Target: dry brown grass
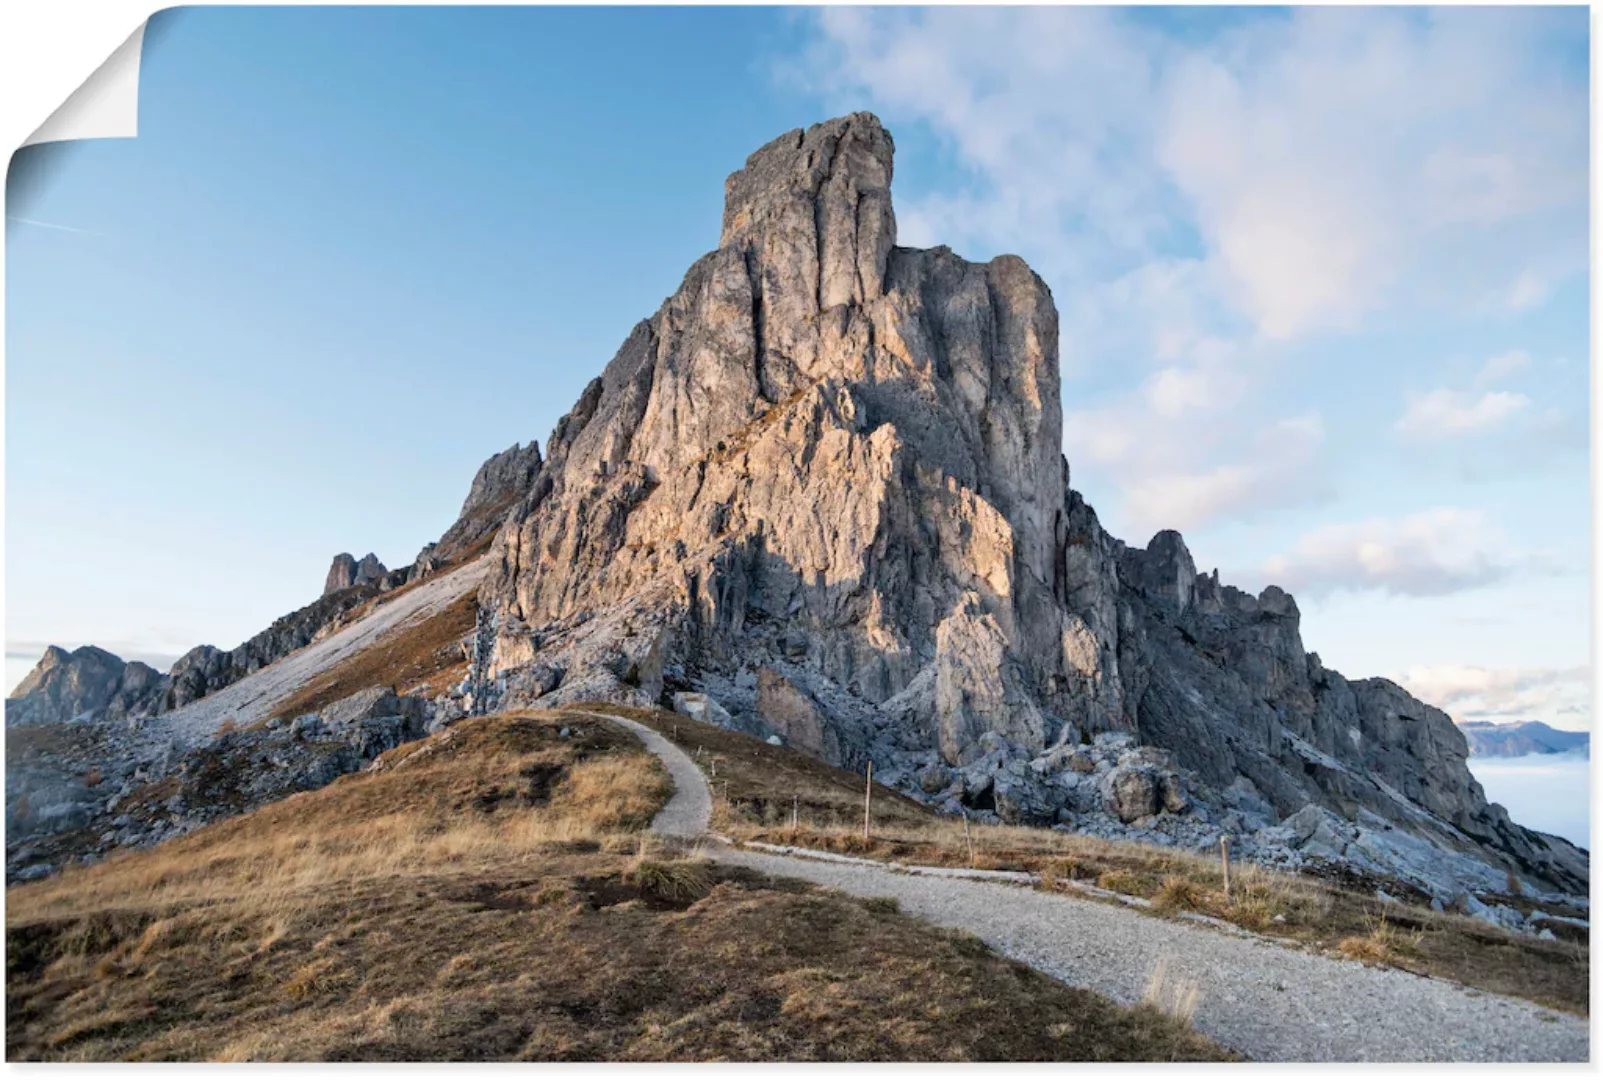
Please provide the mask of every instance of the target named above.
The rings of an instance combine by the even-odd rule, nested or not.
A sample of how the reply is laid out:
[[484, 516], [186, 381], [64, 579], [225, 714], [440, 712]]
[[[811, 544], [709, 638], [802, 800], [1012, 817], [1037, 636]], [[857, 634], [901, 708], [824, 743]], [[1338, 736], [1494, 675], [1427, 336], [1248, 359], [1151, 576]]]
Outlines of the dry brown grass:
[[1200, 1002], [1200, 984], [1193, 978], [1175, 975], [1170, 972], [1167, 957], [1161, 957], [1150, 975], [1142, 1000], [1145, 1005], [1182, 1023], [1190, 1024]]
[[1157, 892], [1152, 899], [1154, 908], [1161, 912], [1184, 911], [1197, 911], [1204, 907], [1208, 899], [1208, 893], [1200, 884], [1190, 878], [1178, 875], [1169, 875], [1164, 878]]
[[711, 889], [713, 880], [706, 863], [689, 860], [660, 860], [641, 857], [623, 875], [624, 882], [636, 888], [645, 896], [668, 902], [692, 902], [703, 898]]
[[[969, 865], [968, 844], [972, 840], [977, 868], [1034, 872], [1045, 888], [1072, 892], [1077, 882], [1093, 882], [1112, 891], [1151, 900], [1158, 916], [1190, 911], [1222, 919], [1259, 933], [1294, 939], [1321, 948], [1368, 934], [1375, 919], [1383, 914], [1395, 926], [1422, 933], [1416, 951], [1389, 953], [1388, 964], [1585, 1015], [1589, 1006], [1589, 952], [1586, 942], [1544, 941], [1505, 932], [1468, 918], [1434, 913], [1424, 906], [1386, 904], [1374, 897], [1374, 883], [1350, 886], [1314, 878], [1275, 873], [1247, 863], [1233, 863], [1231, 899], [1225, 900], [1219, 857], [1028, 827], [972, 825], [966, 837], [962, 823], [875, 785], [873, 837], [865, 842], [861, 833], [863, 778], [745, 735], [710, 727], [663, 711], [616, 710], [653, 727], [694, 756], [699, 748], [704, 769], [717, 760], [718, 784], [730, 783], [731, 797], [715, 804], [715, 825], [737, 839], [794, 845], [899, 862], [960, 867]], [[792, 797], [800, 800], [800, 826], [791, 828]]]
[[469, 720], [381, 757], [378, 767], [161, 845], [7, 892], [8, 1059], [414, 1060], [1221, 1059], [1230, 1056], [1177, 1021], [1148, 1009], [1124, 1009], [997, 957], [971, 936], [944, 933], [880, 904], [702, 864], [662, 850], [635, 832], [668, 794], [659, 765], [626, 734], [601, 721], [547, 713]]
[[1369, 921], [1368, 933], [1345, 937], [1337, 945], [1337, 950], [1349, 958], [1377, 965], [1400, 966], [1403, 961], [1416, 960], [1422, 955], [1421, 948], [1424, 932], [1404, 933], [1383, 915]]

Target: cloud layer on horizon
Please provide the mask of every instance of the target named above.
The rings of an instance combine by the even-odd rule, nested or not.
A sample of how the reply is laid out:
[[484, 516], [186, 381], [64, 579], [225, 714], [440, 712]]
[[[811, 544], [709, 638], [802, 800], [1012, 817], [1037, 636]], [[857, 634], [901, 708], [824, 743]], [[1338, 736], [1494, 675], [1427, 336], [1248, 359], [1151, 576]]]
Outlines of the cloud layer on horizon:
[[1398, 682], [1416, 696], [1450, 714], [1455, 720], [1505, 722], [1538, 719], [1560, 728], [1589, 727], [1591, 708], [1591, 668], [1489, 668], [1460, 665], [1414, 667], [1396, 678]]

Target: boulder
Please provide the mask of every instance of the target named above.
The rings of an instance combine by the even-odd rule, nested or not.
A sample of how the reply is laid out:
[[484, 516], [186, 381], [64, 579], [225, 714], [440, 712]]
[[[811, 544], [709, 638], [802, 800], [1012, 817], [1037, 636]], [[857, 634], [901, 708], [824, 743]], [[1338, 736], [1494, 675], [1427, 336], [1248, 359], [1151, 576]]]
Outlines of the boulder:
[[759, 718], [784, 738], [787, 744], [798, 750], [837, 766], [843, 764], [839, 739], [827, 715], [817, 701], [803, 689], [776, 671], [764, 667], [758, 672], [757, 709]]
[[1159, 771], [1147, 765], [1121, 765], [1106, 773], [1101, 782], [1101, 793], [1107, 810], [1127, 824], [1158, 813], [1162, 806], [1162, 790]]

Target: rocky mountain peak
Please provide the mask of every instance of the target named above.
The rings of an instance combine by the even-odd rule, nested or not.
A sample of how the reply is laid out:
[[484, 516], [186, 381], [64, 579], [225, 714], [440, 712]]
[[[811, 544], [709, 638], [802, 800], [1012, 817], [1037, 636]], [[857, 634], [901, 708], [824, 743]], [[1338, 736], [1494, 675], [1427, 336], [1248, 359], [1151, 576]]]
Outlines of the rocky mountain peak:
[[815, 306], [822, 312], [849, 303], [877, 299], [881, 294], [896, 230], [890, 197], [894, 144], [876, 116], [862, 112], [784, 134], [752, 154], [742, 168], [727, 179], [720, 248], [739, 248], [752, 253], [759, 267], [776, 275], [774, 283], [782, 288], [813, 278], [816, 282]]
[[1255, 597], [1198, 572], [1180, 534], [1160, 531], [1143, 550], [1111, 538], [1070, 484], [1062, 443], [1057, 311], [1045, 283], [1013, 255], [973, 264], [946, 249], [897, 248], [891, 194], [894, 142], [874, 116], [860, 112], [786, 134], [760, 148], [728, 180], [720, 246], [692, 264], [678, 290], [636, 328], [552, 433], [546, 459], [496, 536], [481, 597], [481, 641], [472, 678], [476, 705], [610, 698], [657, 705], [688, 694], [760, 737], [790, 738], [849, 766], [870, 757], [892, 776], [922, 776], [920, 796], [952, 809], [981, 788], [1009, 820], [1055, 821], [1080, 812], [1059, 782], [1061, 749], [1100, 734], [1134, 737], [1212, 791], [1239, 790], [1268, 825], [1309, 805], [1376, 818], [1571, 885], [1586, 876], [1585, 859], [1512, 826], [1463, 768], [1464, 740], [1446, 717], [1380, 681], [1351, 683], [1307, 658], [1293, 598], [1273, 586]]

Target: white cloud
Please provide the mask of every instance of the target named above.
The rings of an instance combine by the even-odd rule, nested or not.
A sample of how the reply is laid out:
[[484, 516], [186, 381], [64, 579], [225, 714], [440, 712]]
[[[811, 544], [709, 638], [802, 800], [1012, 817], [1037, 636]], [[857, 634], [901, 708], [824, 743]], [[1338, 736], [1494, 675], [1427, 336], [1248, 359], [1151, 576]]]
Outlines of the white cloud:
[[1492, 668], [1463, 665], [1413, 667], [1395, 680], [1423, 700], [1446, 711], [1457, 720], [1487, 720], [1497, 722], [1538, 719], [1557, 727], [1572, 729], [1589, 727], [1591, 711], [1591, 670], [1585, 666], [1566, 668]]
[[1491, 584], [1533, 561], [1529, 555], [1511, 550], [1506, 538], [1477, 511], [1443, 506], [1395, 520], [1381, 519], [1319, 527], [1301, 536], [1290, 553], [1270, 558], [1263, 569], [1269, 579], [1294, 591], [1316, 596], [1343, 590], [1374, 590], [1408, 596], [1438, 596]]
[[1539, 305], [1546, 300], [1552, 291], [1549, 283], [1541, 276], [1532, 271], [1527, 270], [1520, 275], [1508, 290], [1507, 303], [1511, 310], [1522, 311]]
[[1494, 355], [1486, 360], [1476, 377], [1477, 384], [1483, 386], [1494, 384], [1502, 381], [1525, 370], [1530, 366], [1531, 358], [1527, 352], [1517, 349]]
[[[1190, 387], [1216, 405], [1229, 401], [1230, 391], [1211, 383], [1204, 372], [1168, 373], [1168, 368], [1151, 379], [1143, 391], [1115, 408], [1071, 413], [1065, 417], [1065, 443], [1073, 460], [1086, 460], [1104, 469], [1116, 482], [1124, 497], [1114, 530], [1141, 536], [1162, 528], [1195, 529], [1226, 517], [1245, 518], [1266, 510], [1315, 500], [1326, 494], [1314, 461], [1324, 439], [1323, 425], [1317, 414], [1287, 419], [1252, 433], [1240, 447], [1218, 447], [1222, 434], [1241, 435], [1240, 428], [1225, 432], [1206, 411], [1190, 414], [1180, 400]], [[1198, 466], [1202, 460], [1222, 457], [1223, 464]]]
[[1530, 405], [1530, 400], [1523, 394], [1505, 391], [1489, 391], [1477, 396], [1443, 388], [1411, 397], [1404, 414], [1396, 424], [1396, 431], [1408, 437], [1423, 440], [1436, 440], [1481, 432], [1498, 427], [1511, 417]]

